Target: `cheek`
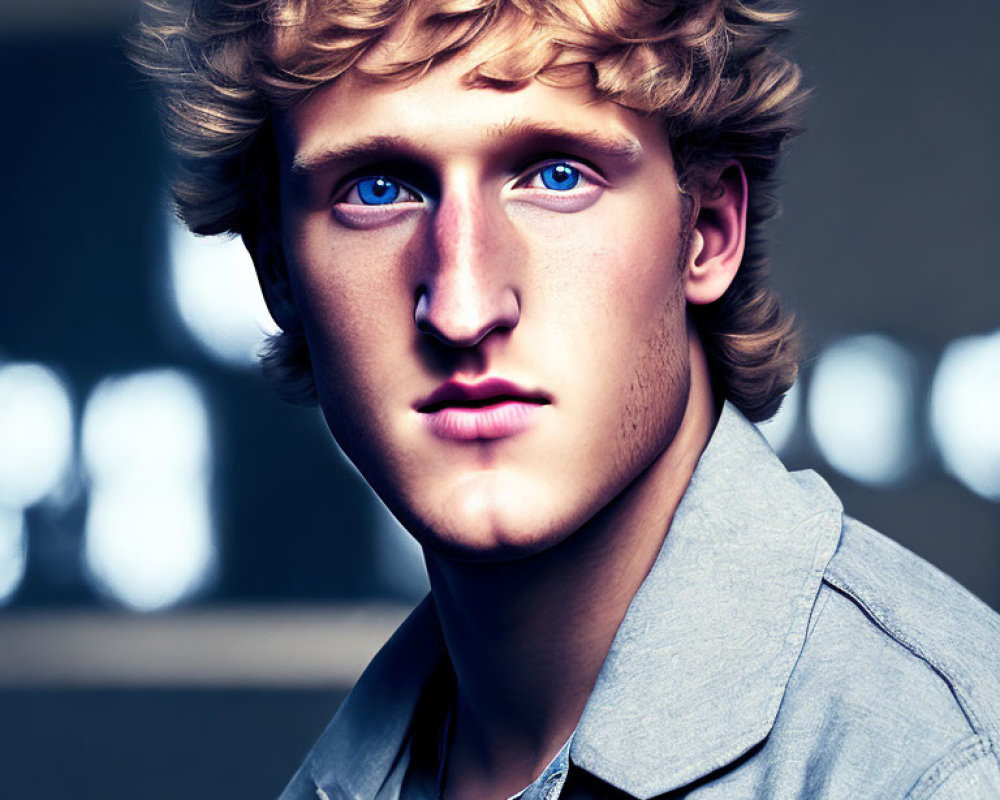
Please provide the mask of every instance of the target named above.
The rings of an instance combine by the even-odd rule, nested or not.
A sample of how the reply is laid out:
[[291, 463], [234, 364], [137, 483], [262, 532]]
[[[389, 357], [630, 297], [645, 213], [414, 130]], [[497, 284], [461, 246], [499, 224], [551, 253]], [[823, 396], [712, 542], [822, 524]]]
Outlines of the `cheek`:
[[673, 195], [665, 196], [655, 187], [644, 186], [620, 195], [609, 193], [603, 202], [584, 212], [572, 215], [553, 215], [543, 218], [530, 237], [545, 249], [546, 263], [573, 266], [573, 270], [563, 270], [566, 277], [597, 289], [640, 294], [667, 289], [680, 275], [678, 256], [682, 247], [681, 209], [679, 199]]
[[[607, 451], [613, 454], [615, 472], [624, 475], [635, 474], [672, 441], [686, 408], [690, 381], [686, 311], [679, 257], [682, 248], [678, 225], [647, 226], [646, 234], [630, 239], [604, 239], [600, 248], [591, 247], [587, 266], [574, 285], [563, 289], [572, 300], [567, 301], [567, 314], [576, 315], [574, 329], [589, 345], [584, 356], [591, 360], [604, 414], [612, 414], [605, 425]], [[567, 340], [568, 348], [580, 346]]]
[[630, 361], [632, 371], [622, 398], [622, 413], [619, 437], [621, 457], [631, 466], [636, 460], [647, 461], [649, 451], [657, 452], [672, 441], [686, 408], [690, 384], [690, 366], [683, 293], [678, 289], [658, 314], [652, 317], [655, 321], [648, 329], [645, 337], [635, 341], [632, 347], [633, 357]]
[[292, 230], [289, 266], [295, 302], [301, 313], [315, 368], [330, 368], [342, 374], [350, 368], [363, 371], [378, 367], [376, 345], [390, 351], [404, 337], [413, 334], [405, 324], [413, 309], [406, 306], [410, 299], [400, 278], [401, 253], [405, 248], [407, 231], [388, 236], [366, 236], [353, 232], [337, 232], [324, 213], [305, 218]]
[[395, 385], [406, 380], [412, 360], [409, 347], [412, 337], [412, 308], [405, 308], [398, 284], [397, 249], [387, 247], [376, 237], [333, 236], [321, 222], [299, 225], [293, 233], [295, 244], [290, 250], [289, 267], [296, 304], [301, 314], [319, 401], [332, 434], [351, 460], [366, 474], [373, 474], [372, 460], [379, 456], [377, 444], [389, 436], [389, 414], [396, 408], [387, 406], [387, 396], [401, 403], [409, 398], [409, 393], [396, 391]]
[[[606, 214], [587, 225], [579, 226], [565, 247], [546, 253], [546, 260], [554, 276], [549, 287], [554, 303], [558, 303], [565, 336], [585, 334], [596, 348], [595, 353], [604, 365], [624, 368], [633, 361], [624, 354], [665, 348], [663, 329], [683, 332], [683, 277], [679, 261], [681, 246], [679, 228], [675, 220], [648, 219], [646, 224], [626, 224], [627, 214]], [[621, 231], [634, 231], [627, 236]]]

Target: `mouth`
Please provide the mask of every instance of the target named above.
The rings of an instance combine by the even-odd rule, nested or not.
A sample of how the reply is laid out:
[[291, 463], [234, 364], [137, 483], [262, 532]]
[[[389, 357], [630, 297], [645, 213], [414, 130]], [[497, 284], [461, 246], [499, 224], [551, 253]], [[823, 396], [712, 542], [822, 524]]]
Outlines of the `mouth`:
[[551, 397], [542, 392], [526, 390], [506, 380], [493, 378], [475, 383], [448, 381], [414, 407], [422, 415], [432, 433], [442, 439], [466, 441], [471, 440], [492, 440], [513, 436], [526, 430], [531, 426], [538, 411], [552, 402]]

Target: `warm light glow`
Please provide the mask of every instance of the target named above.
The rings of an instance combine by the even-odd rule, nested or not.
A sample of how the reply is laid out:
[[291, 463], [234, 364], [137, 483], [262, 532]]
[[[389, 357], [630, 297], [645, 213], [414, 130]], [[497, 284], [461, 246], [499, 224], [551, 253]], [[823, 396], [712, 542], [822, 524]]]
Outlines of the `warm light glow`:
[[200, 346], [212, 358], [234, 367], [252, 367], [266, 334], [276, 333], [278, 329], [267, 312], [255, 275], [253, 264], [241, 240], [226, 236], [204, 237], [193, 235], [170, 214], [168, 223], [170, 275], [174, 301], [181, 319]]
[[900, 481], [917, 463], [914, 451], [916, 369], [912, 357], [896, 342], [882, 335], [860, 335], [842, 341], [826, 350], [815, 364], [811, 379], [807, 410], [810, 428], [821, 453], [831, 465], [847, 476], [866, 484], [885, 485]]
[[94, 391], [86, 407], [82, 428], [82, 459], [90, 484], [85, 551], [88, 569], [100, 589], [136, 610], [152, 610], [172, 605], [202, 588], [212, 573], [217, 556], [210, 507], [210, 431], [207, 410], [201, 393], [192, 378], [174, 370], [145, 372], [103, 381]]
[[38, 364], [11, 364], [0, 367], [0, 505], [20, 509], [33, 505], [54, 490], [70, 469], [73, 449], [73, 423], [71, 402], [65, 384], [50, 370]]
[[991, 334], [962, 338], [949, 345], [942, 356], [932, 386], [930, 412], [931, 430], [946, 470], [974, 492], [988, 499], [1000, 500], [1000, 330]]
[[780, 454], [784, 452], [792, 438], [797, 426], [800, 413], [800, 395], [799, 384], [795, 383], [786, 394], [778, 411], [771, 419], [758, 424], [759, 429], [776, 453]]

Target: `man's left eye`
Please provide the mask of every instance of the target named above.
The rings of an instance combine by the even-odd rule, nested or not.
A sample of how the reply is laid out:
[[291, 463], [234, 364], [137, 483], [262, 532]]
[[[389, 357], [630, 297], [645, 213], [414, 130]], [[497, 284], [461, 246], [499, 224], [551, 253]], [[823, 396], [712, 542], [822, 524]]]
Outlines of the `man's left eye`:
[[581, 170], [567, 162], [557, 162], [546, 165], [534, 173], [527, 185], [533, 188], [543, 188], [554, 191], [570, 191], [579, 185], [582, 175]]
[[549, 165], [541, 169], [538, 174], [543, 185], [550, 190], [565, 191], [575, 188], [580, 181], [581, 175], [580, 170], [566, 163], [559, 163]]

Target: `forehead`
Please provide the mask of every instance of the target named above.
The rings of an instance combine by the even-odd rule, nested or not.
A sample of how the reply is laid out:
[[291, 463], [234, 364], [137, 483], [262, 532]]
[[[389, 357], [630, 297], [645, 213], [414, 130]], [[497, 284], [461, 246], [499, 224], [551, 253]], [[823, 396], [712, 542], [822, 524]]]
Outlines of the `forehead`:
[[598, 98], [590, 86], [555, 87], [534, 79], [514, 89], [471, 83], [467, 78], [483, 57], [474, 51], [443, 63], [412, 82], [375, 80], [353, 71], [317, 90], [300, 104], [277, 115], [279, 146], [286, 167], [313, 164], [329, 153], [348, 152], [360, 142], [395, 141], [409, 150], [446, 153], [452, 158], [478, 154], [485, 148], [502, 145], [506, 140], [529, 134], [552, 138], [572, 137], [614, 150], [626, 157], [638, 158], [648, 148], [670, 150], [658, 121]]

